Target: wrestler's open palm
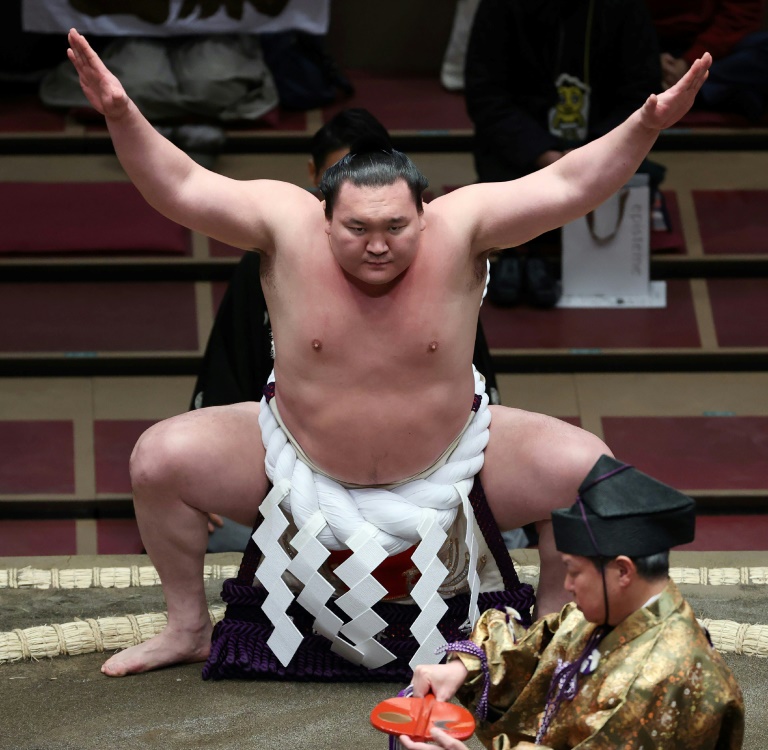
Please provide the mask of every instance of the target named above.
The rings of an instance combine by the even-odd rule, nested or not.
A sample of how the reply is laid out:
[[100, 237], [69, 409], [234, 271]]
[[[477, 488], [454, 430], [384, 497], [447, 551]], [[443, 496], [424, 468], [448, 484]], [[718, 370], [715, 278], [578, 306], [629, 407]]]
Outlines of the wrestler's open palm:
[[679, 120], [691, 107], [697, 94], [707, 77], [712, 60], [710, 53], [705, 53], [702, 57], [696, 60], [685, 75], [674, 85], [661, 94], [654, 94], [650, 96], [641, 109], [641, 121], [643, 125], [651, 129], [662, 130], [671, 126]]
[[68, 56], [77, 71], [82, 89], [92, 106], [99, 112], [107, 117], [115, 119], [121, 116], [127, 110], [129, 99], [121, 83], [107, 68], [99, 57], [93, 50], [85, 38], [72, 28], [68, 36], [69, 45]]

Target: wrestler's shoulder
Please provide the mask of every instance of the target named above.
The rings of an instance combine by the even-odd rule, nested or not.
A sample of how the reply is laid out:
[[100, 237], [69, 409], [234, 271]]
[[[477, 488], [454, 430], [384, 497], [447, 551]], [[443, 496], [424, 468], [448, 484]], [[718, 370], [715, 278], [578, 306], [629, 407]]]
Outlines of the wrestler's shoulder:
[[488, 192], [490, 185], [487, 183], [474, 183], [449, 189], [448, 191], [435, 198], [429, 203], [430, 207], [439, 207], [440, 210], [445, 210], [447, 206], [453, 207], [459, 205], [471, 205], [476, 199], [480, 199], [484, 193]]
[[444, 220], [455, 229], [459, 229], [463, 226], [471, 226], [481, 209], [480, 196], [476, 189], [477, 185], [468, 185], [451, 191], [436, 198], [425, 206], [425, 216]]
[[322, 204], [311, 192], [292, 183], [278, 180], [266, 179], [240, 181], [243, 190], [255, 198], [268, 201], [270, 211], [283, 207], [294, 210], [298, 214], [306, 213], [308, 215], [322, 214]]

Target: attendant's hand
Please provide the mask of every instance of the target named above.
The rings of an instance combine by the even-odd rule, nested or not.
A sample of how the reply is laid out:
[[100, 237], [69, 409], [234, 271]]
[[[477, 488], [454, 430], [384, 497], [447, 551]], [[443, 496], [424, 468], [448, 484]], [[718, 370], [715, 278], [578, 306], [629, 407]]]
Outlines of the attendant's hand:
[[678, 121], [691, 107], [697, 94], [707, 77], [712, 60], [710, 53], [705, 53], [702, 57], [695, 61], [686, 74], [673, 86], [660, 95], [652, 94], [640, 110], [640, 121], [643, 126], [653, 130], [662, 130], [669, 127]]
[[433, 743], [416, 742], [406, 735], [401, 735], [399, 738], [400, 744], [408, 750], [434, 750], [435, 747], [445, 748], [447, 750], [469, 750], [463, 742], [453, 737], [443, 730], [433, 727], [431, 734]]
[[662, 53], [661, 58], [662, 80], [662, 86], [663, 90], [667, 90], [676, 84], [685, 74], [691, 67], [685, 59], [677, 58], [668, 53]]
[[461, 660], [457, 659], [441, 665], [418, 665], [414, 671], [412, 682], [414, 697], [423, 697], [432, 692], [438, 701], [449, 701], [463, 684], [466, 679], [468, 673], [466, 668]]
[[208, 519], [207, 523], [208, 533], [211, 534], [215, 531], [217, 527], [220, 528], [224, 526], [223, 519], [219, 515], [212, 513], [206, 513], [207, 519]]
[[83, 36], [78, 33], [75, 29], [71, 29], [68, 35], [70, 47], [67, 51], [68, 57], [74, 65], [79, 76], [81, 87], [88, 100], [97, 111], [108, 118], [115, 119], [120, 117], [127, 111], [130, 101], [121, 83], [107, 68]]

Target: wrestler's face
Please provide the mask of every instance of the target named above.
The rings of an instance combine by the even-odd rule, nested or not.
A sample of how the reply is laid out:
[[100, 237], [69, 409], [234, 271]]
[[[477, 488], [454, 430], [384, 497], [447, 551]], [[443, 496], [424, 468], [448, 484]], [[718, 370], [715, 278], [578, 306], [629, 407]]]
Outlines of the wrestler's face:
[[423, 212], [419, 213], [412, 195], [404, 179], [392, 184], [378, 187], [358, 187], [348, 182], [342, 184], [335, 203], [332, 217], [326, 220], [326, 228], [332, 253], [343, 270], [352, 277], [367, 284], [377, 286], [384, 285], [394, 280], [411, 265], [419, 246], [421, 233], [425, 227]]
[[[600, 571], [589, 558], [573, 555], [561, 554], [565, 570], [564, 589], [572, 595], [575, 603], [586, 619], [591, 622], [601, 624], [605, 619], [605, 605], [603, 589], [603, 577]], [[608, 588], [609, 608], [611, 600], [611, 562], [607, 562], [606, 567], [606, 583]]]

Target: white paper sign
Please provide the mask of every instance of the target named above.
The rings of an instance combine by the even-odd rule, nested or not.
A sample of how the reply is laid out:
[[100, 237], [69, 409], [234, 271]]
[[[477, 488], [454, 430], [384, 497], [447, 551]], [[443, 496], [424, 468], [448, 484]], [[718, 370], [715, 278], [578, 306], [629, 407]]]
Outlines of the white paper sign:
[[65, 33], [73, 27], [81, 32], [109, 36], [160, 36], [274, 32], [294, 29], [316, 34], [327, 34], [329, 20], [330, 0], [23, 0], [23, 27], [25, 31], [49, 33]]
[[665, 282], [649, 282], [650, 231], [650, 201], [646, 175], [636, 175], [629, 183], [590, 214], [564, 226], [562, 232], [562, 296], [558, 307], [662, 307], [666, 305]]

